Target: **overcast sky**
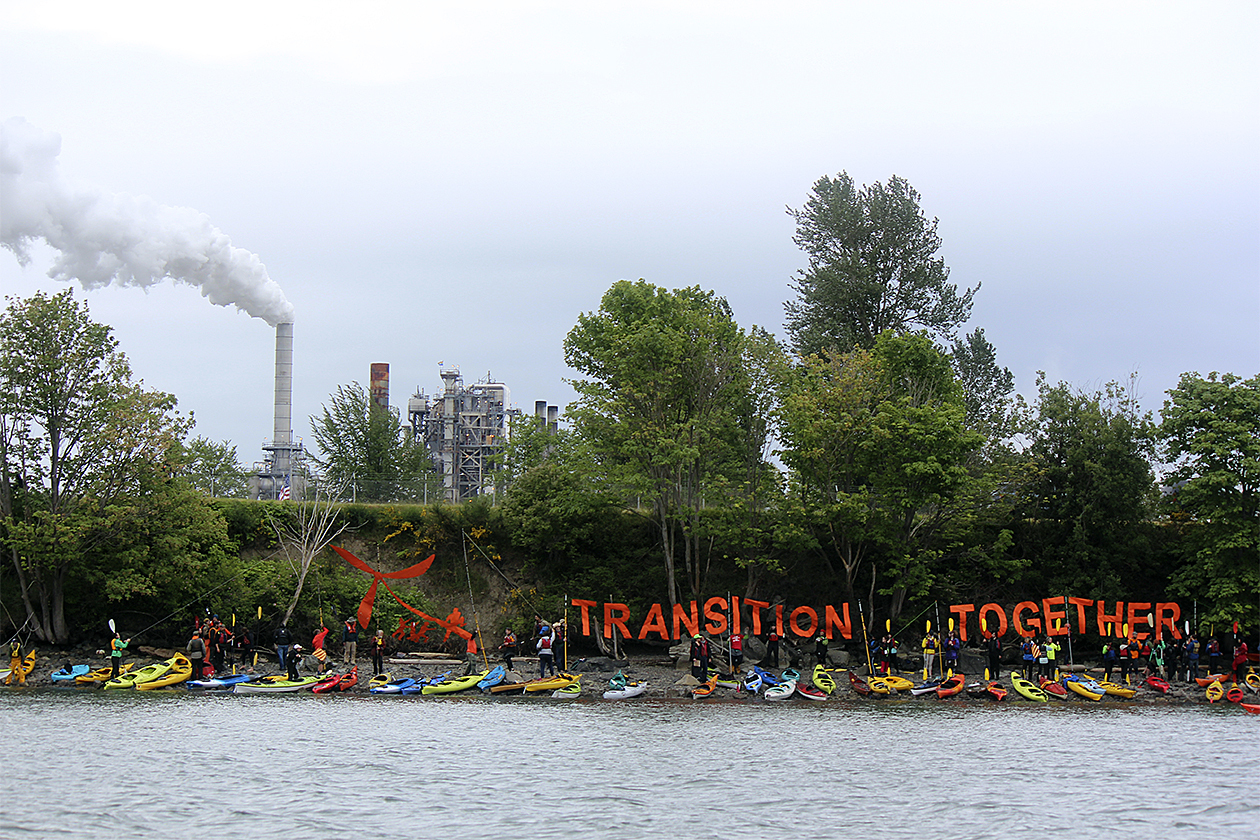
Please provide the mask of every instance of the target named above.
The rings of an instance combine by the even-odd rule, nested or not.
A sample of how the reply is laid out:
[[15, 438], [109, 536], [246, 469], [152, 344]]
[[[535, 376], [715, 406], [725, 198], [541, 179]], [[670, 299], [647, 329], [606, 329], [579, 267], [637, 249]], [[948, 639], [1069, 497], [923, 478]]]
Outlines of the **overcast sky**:
[[[741, 326], [761, 325], [780, 335], [790, 279], [805, 263], [784, 208], [802, 206], [816, 178], [846, 170], [861, 184], [902, 175], [921, 193], [924, 212], [939, 219], [943, 256], [960, 288], [981, 284], [969, 328], [983, 327], [1023, 393], [1032, 394], [1036, 370], [1088, 390], [1136, 372], [1143, 405], [1156, 411], [1183, 371], [1258, 373], [1260, 360], [1260, 3], [402, 3], [19, 3], [0, 1], [0, 120], [20, 116], [38, 136], [60, 135], [56, 174], [73, 194], [102, 195], [122, 206], [193, 208], [243, 252], [254, 253], [295, 310], [294, 433], [310, 442], [309, 422], [340, 383], [367, 382], [371, 362], [391, 364], [393, 403], [402, 407], [417, 388], [440, 391], [439, 363], [460, 368], [467, 384], [493, 376], [527, 413], [536, 399], [562, 405], [572, 398], [562, 354], [563, 336], [617, 279], [642, 279], [667, 288], [699, 285], [728, 299]], [[243, 462], [256, 460], [271, 432], [274, 332], [263, 319], [212, 304], [187, 285], [81, 290], [97, 320], [110, 324], [139, 377], [196, 413], [197, 433], [236, 444]], [[0, 291], [21, 296], [68, 285], [46, 276], [59, 254], [40, 244], [24, 267], [11, 251], [0, 251]]]

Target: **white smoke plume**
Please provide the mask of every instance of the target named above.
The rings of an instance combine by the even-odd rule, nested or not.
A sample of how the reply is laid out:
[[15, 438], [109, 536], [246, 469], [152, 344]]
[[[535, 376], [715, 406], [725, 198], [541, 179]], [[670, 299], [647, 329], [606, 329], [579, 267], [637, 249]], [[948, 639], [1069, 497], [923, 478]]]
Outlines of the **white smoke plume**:
[[48, 275], [57, 280], [78, 280], [87, 290], [114, 284], [147, 288], [168, 278], [197, 287], [210, 302], [222, 306], [232, 305], [273, 325], [293, 321], [293, 307], [255, 254], [232, 245], [228, 237], [203, 214], [190, 208], [160, 205], [148, 198], [65, 184], [58, 169], [61, 136], [41, 130], [18, 116], [0, 124], [0, 245], [12, 251], [23, 265], [30, 262], [29, 245], [41, 239], [60, 253]]

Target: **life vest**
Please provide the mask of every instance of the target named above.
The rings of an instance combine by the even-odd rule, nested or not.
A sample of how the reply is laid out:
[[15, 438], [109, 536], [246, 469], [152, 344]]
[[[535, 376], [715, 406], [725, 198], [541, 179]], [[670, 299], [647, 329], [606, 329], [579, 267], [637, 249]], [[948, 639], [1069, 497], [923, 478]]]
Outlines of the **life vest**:
[[551, 639], [547, 636], [540, 636], [539, 647], [539, 652], [550, 652], [551, 648]]
[[22, 659], [22, 653], [21, 644], [15, 640], [9, 644], [11, 659]]

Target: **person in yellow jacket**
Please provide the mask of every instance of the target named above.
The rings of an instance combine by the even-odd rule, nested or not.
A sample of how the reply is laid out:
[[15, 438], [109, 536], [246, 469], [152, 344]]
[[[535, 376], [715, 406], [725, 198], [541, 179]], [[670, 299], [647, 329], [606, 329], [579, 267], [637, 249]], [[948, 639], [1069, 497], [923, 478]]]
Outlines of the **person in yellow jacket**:
[[1046, 659], [1045, 672], [1047, 678], [1053, 680], [1059, 678], [1056, 672], [1057, 666], [1057, 653], [1062, 647], [1048, 636], [1042, 649], [1043, 655]]
[[22, 669], [24, 655], [21, 643], [15, 638], [9, 642], [10, 656], [10, 671], [5, 680], [5, 685], [10, 685], [15, 675], [17, 676], [19, 685], [26, 685], [26, 672]]
[[929, 679], [933, 677], [935, 670], [936, 658], [940, 648], [939, 638], [935, 632], [928, 632], [922, 641], [924, 668], [924, 678]]

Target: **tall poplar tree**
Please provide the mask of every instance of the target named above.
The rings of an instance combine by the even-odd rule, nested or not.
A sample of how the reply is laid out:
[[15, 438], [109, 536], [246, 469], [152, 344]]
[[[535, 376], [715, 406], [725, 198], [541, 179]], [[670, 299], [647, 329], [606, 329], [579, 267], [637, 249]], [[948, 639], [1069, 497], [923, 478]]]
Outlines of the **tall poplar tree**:
[[824, 176], [816, 182], [803, 208], [787, 210], [798, 226], [793, 240], [806, 253], [809, 263], [791, 284], [798, 298], [785, 304], [787, 329], [799, 355], [823, 354], [873, 348], [879, 335], [890, 330], [897, 334], [925, 330], [940, 344], [947, 345], [970, 316], [973, 296], [980, 286], [960, 292], [949, 280], [949, 270], [938, 253], [941, 245], [936, 218], [928, 219], [920, 207], [920, 195], [903, 179], [893, 175], [886, 184], [878, 182], [858, 188], [846, 172], [833, 177]]

